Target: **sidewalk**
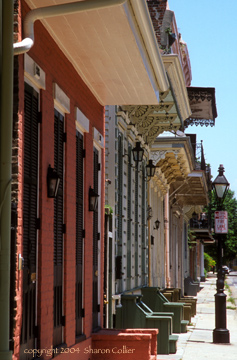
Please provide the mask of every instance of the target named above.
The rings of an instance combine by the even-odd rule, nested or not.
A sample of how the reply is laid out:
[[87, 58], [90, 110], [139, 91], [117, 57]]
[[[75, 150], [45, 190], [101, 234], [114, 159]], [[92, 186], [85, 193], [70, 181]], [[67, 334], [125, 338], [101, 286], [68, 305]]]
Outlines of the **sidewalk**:
[[[189, 326], [187, 334], [179, 334], [178, 346], [176, 354], [166, 355], [158, 355], [157, 360], [163, 360], [167, 359], [172, 360], [203, 360], [207, 359], [224, 360], [237, 360], [237, 310], [231, 310], [227, 309], [227, 328], [230, 333], [230, 344], [213, 344], [212, 339], [212, 333], [215, 326], [215, 300], [214, 295], [216, 292], [216, 276], [210, 273], [206, 281], [201, 283], [202, 290], [197, 294], [197, 315], [192, 320], [192, 326]], [[227, 306], [233, 305], [227, 301]], [[229, 292], [225, 291], [226, 295]]]

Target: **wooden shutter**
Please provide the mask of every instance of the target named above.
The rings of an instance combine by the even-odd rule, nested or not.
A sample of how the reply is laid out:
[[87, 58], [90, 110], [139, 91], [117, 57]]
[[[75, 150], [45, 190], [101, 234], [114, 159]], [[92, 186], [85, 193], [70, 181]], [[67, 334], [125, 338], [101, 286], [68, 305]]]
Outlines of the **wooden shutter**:
[[[128, 160], [127, 173], [127, 289], [130, 289], [131, 285], [131, 278], [132, 274], [131, 269], [131, 227], [132, 215], [131, 210], [132, 212], [132, 201], [131, 197], [132, 185], [131, 180], [132, 182], [131, 173], [131, 165], [129, 161]], [[128, 159], [130, 159], [132, 154], [131, 153], [131, 146], [129, 146], [128, 149]]]
[[83, 332], [82, 325], [82, 299], [83, 291], [82, 287], [83, 283], [83, 192], [84, 185], [83, 178], [84, 178], [83, 173], [83, 135], [77, 131], [76, 138], [76, 336], [80, 336]]
[[139, 247], [138, 240], [138, 223], [139, 219], [138, 214], [139, 204], [138, 200], [139, 184], [139, 175], [138, 170], [136, 167], [135, 174], [135, 286], [138, 286], [138, 277], [139, 273], [138, 260], [138, 251]]
[[[146, 233], [147, 235], [146, 228], [147, 227], [146, 220], [146, 189], [147, 191], [146, 185], [146, 181], [143, 177], [142, 179], [142, 235], [142, 248], [141, 252], [142, 256], [142, 285], [144, 285], [146, 284], [147, 274], [147, 267], [148, 265], [146, 260], [147, 258], [147, 242]], [[146, 166], [144, 162], [143, 165], [143, 174], [145, 174], [146, 169], [145, 165]]]
[[120, 135], [118, 139], [118, 221], [118, 241], [122, 243], [122, 225], [123, 205], [123, 157], [122, 136]]
[[64, 178], [64, 118], [59, 112], [55, 110], [54, 123], [54, 167], [60, 178], [60, 181], [57, 196], [54, 200], [54, 328], [53, 345], [56, 346], [62, 344], [62, 322], [63, 300], [63, 211], [64, 205], [63, 192], [64, 186], [63, 182]]
[[[24, 174], [23, 197], [23, 256], [24, 260], [23, 277], [23, 313], [21, 335], [21, 347], [20, 352], [22, 357], [26, 348], [34, 348], [35, 336], [35, 312], [36, 290], [35, 282], [36, 274], [36, 261], [37, 239], [37, 229], [36, 225], [37, 217], [37, 205], [38, 197], [37, 193], [38, 189], [38, 114], [38, 93], [31, 87], [27, 84], [25, 84], [24, 103]], [[30, 358], [30, 356], [24, 355], [24, 359]]]
[[[94, 210], [93, 215], [93, 329], [96, 329], [98, 326], [98, 314], [99, 310], [98, 297], [98, 239], [99, 241], [98, 232], [98, 212]], [[93, 174], [94, 179], [93, 180], [93, 185], [95, 193], [99, 193], [98, 184], [99, 160], [99, 155], [98, 150], [94, 148]]]
[[31, 272], [36, 272], [36, 234], [37, 204], [37, 188], [38, 166], [38, 93], [25, 83], [25, 108], [24, 131], [24, 181], [23, 204], [23, 224], [24, 228], [23, 239], [23, 248], [24, 266], [29, 268]]

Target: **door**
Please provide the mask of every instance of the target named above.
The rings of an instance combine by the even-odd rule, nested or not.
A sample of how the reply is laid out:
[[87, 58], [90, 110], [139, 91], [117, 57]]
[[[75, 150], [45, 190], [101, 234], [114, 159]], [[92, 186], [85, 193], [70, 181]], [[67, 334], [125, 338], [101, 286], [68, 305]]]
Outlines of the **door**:
[[31, 359], [30, 355], [24, 353], [24, 349], [33, 349], [35, 346], [35, 331], [36, 309], [36, 273], [37, 243], [37, 221], [38, 187], [38, 115], [38, 93], [31, 87], [27, 84], [25, 84], [24, 125], [24, 175], [23, 198], [23, 256], [24, 260], [23, 275], [23, 308], [21, 336], [21, 346], [20, 351], [21, 359]]

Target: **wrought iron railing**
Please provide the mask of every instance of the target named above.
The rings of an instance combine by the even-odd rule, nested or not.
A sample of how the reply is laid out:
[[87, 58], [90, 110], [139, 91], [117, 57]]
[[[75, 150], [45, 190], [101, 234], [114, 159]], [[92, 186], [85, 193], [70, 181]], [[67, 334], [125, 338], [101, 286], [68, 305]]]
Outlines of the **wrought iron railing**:
[[191, 231], [193, 229], [198, 230], [196, 229], [203, 230], [212, 230], [212, 223], [211, 218], [208, 213], [202, 213], [198, 214], [194, 212], [192, 215], [192, 218], [191, 218], [189, 223]]

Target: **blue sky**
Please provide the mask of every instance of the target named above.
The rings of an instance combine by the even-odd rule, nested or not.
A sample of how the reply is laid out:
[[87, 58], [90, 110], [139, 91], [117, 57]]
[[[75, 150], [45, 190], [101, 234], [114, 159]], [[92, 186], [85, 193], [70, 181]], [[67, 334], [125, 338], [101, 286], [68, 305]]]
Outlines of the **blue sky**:
[[237, 144], [237, 114], [235, 114], [235, 108], [237, 105], [237, 66], [236, 26], [237, 0], [230, 0], [225, 2], [220, 0], [169, 0], [169, 4], [170, 10], [174, 11], [179, 32], [182, 34], [182, 38], [187, 44], [191, 63], [192, 73], [192, 86], [209, 87], [215, 87], [216, 91], [216, 103], [218, 116], [216, 120], [215, 127], [202, 127], [190, 126], [186, 132], [197, 134], [198, 142], [203, 141], [206, 162], [210, 163], [213, 179], [217, 176], [219, 164], [223, 164], [225, 168], [225, 175], [230, 184], [230, 189], [234, 191], [237, 199], [237, 176], [236, 151], [235, 145]]

